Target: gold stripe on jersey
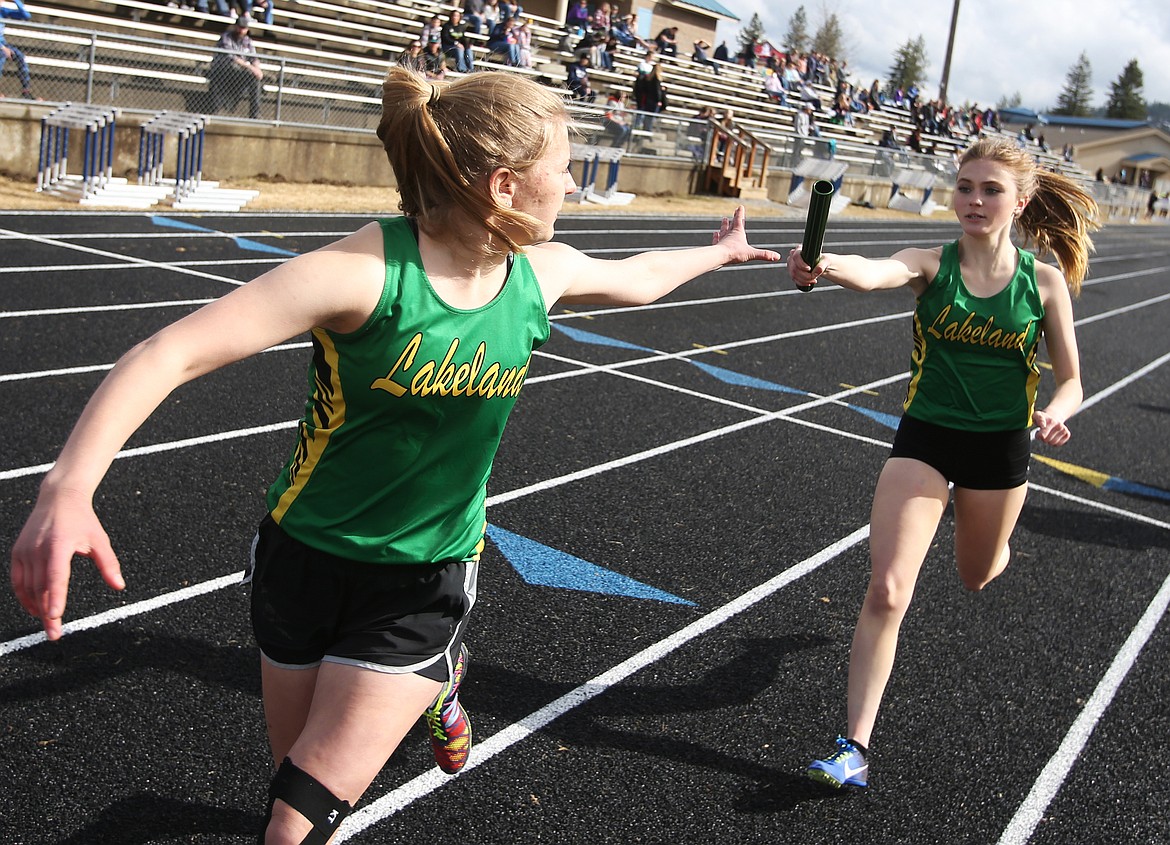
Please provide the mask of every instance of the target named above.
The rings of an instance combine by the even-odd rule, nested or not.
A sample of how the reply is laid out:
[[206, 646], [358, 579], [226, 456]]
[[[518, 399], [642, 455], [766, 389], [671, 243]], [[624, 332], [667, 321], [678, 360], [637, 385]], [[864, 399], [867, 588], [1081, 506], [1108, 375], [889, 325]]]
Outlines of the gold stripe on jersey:
[[312, 395], [312, 415], [314, 424], [311, 430], [305, 420], [300, 423], [294, 457], [287, 470], [289, 485], [270, 514], [277, 525], [308, 482], [328, 445], [331, 435], [344, 423], [346, 407], [338, 366], [339, 360], [336, 348], [328, 333], [317, 328], [312, 331], [314, 348], [314, 385]]
[[927, 349], [927, 344], [918, 313], [916, 311], [913, 318], [913, 348], [911, 356], [912, 366], [912, 376], [907, 389], [907, 393], [902, 410], [908, 410], [917, 391], [919, 381], [924, 371], [923, 365]]

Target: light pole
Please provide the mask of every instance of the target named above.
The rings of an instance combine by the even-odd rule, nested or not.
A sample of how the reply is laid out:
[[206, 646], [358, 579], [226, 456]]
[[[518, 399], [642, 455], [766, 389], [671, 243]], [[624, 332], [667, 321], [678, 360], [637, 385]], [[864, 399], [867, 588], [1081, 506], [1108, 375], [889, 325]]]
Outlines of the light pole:
[[954, 0], [949, 33], [940, 87], [939, 100], [945, 104], [947, 103], [947, 93], [950, 73], [952, 54], [954, 43], [960, 4], [960, 0]]

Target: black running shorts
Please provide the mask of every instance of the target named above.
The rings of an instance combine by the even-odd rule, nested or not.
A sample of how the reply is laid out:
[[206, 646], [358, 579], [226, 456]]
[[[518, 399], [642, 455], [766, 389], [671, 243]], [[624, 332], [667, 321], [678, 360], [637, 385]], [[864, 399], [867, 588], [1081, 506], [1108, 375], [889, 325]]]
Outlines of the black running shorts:
[[262, 521], [254, 541], [250, 574], [252, 629], [264, 657], [275, 666], [297, 669], [314, 667], [323, 661], [342, 663], [394, 674], [416, 673], [441, 682], [448, 679], [448, 667], [458, 653], [476, 593], [477, 562], [395, 565], [358, 562], [321, 552], [288, 536], [269, 516]]
[[915, 459], [930, 465], [957, 487], [982, 490], [1014, 489], [1026, 483], [1030, 454], [1030, 435], [1028, 429], [988, 432], [971, 432], [943, 427], [903, 415], [896, 434], [890, 456]]

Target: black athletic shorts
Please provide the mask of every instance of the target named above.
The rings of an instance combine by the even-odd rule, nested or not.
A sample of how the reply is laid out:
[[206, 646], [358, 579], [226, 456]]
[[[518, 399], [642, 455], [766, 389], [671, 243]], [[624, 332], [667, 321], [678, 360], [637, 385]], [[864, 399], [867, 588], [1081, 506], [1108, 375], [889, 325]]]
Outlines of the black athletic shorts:
[[903, 415], [896, 434], [890, 456], [915, 459], [930, 465], [957, 487], [984, 490], [1014, 489], [1026, 483], [1031, 447], [1028, 429], [988, 432], [971, 432], [943, 427]]
[[394, 674], [416, 673], [438, 681], [446, 681], [460, 647], [469, 613], [475, 600], [478, 563], [460, 561], [430, 564], [400, 565], [363, 563], [320, 552], [290, 537], [267, 515], [259, 527], [253, 546], [251, 568], [244, 581], [251, 581], [251, 613], [254, 634], [264, 658], [282, 668], [310, 668], [324, 661], [342, 663]]

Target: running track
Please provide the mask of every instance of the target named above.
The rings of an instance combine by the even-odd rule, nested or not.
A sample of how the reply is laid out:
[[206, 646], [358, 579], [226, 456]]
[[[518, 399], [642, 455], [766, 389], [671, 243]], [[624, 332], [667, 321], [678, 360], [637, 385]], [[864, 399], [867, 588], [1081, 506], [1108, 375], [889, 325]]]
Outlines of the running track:
[[[921, 578], [873, 745], [870, 790], [827, 797], [800, 777], [806, 761], [827, 751], [842, 724], [848, 639], [865, 586], [869, 500], [905, 386], [912, 301], [905, 292], [860, 295], [829, 287], [801, 296], [775, 266], [731, 267], [696, 280], [663, 303], [638, 310], [554, 310], [554, 337], [538, 355], [505, 437], [488, 495], [492, 542], [485, 556], [465, 699], [476, 729], [477, 750], [464, 774], [452, 779], [435, 770], [421, 729], [410, 734], [337, 839], [357, 843], [457, 841], [467, 843], [1157, 843], [1170, 841], [1170, 714], [1167, 678], [1170, 587], [1170, 230], [1161, 225], [1106, 229], [1076, 311], [1087, 399], [1064, 449], [1036, 445], [1030, 498], [1014, 540], [1014, 565], [982, 594], [966, 594], [954, 574], [947, 520]], [[244, 589], [236, 585], [268, 484], [290, 447], [305, 380], [306, 343], [299, 339], [178, 390], [128, 446], [99, 493], [98, 507], [122, 560], [129, 589], [113, 595], [86, 564], [76, 565], [65, 639], [48, 645], [6, 590], [0, 604], [0, 775], [9, 786], [0, 819], [0, 843], [252, 843], [269, 774]], [[0, 375], [7, 454], [0, 464], [0, 522], [6, 555], [43, 475], [103, 372], [136, 340], [282, 260], [358, 228], [359, 217], [0, 213]], [[564, 217], [558, 237], [597, 255], [707, 243], [715, 219]], [[954, 238], [953, 223], [831, 221], [826, 249], [879, 255]], [[800, 240], [800, 220], [748, 220], [753, 241], [783, 251]]]

